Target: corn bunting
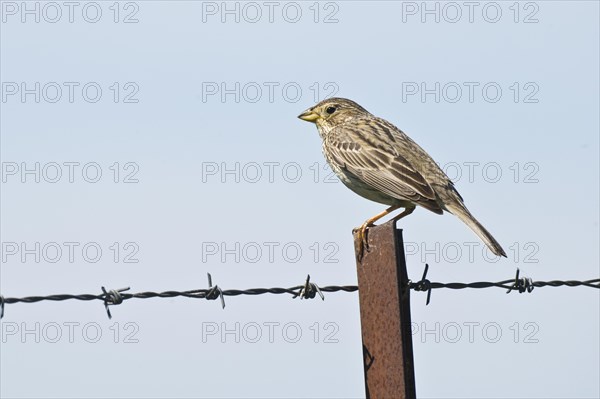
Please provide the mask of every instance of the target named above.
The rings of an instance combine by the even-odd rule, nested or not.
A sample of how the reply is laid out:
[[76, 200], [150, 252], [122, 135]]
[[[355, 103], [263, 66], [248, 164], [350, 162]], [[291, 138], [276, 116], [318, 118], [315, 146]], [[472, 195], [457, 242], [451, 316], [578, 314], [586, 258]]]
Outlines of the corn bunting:
[[299, 115], [300, 119], [315, 123], [323, 143], [323, 152], [328, 163], [343, 183], [354, 192], [365, 198], [390, 206], [386, 210], [365, 221], [355, 232], [359, 238], [360, 246], [357, 252], [358, 260], [362, 258], [364, 248], [368, 249], [367, 238], [367, 229], [379, 219], [400, 208], [405, 209], [392, 219], [397, 220], [412, 213], [418, 205], [440, 215], [445, 210], [455, 215], [476, 233], [495, 255], [507, 257], [504, 250], [488, 231], [474, 218], [465, 206], [462, 198], [455, 188], [453, 183], [428, 154], [401, 130], [387, 121], [373, 115], [353, 101], [342, 98], [330, 98], [319, 103]]

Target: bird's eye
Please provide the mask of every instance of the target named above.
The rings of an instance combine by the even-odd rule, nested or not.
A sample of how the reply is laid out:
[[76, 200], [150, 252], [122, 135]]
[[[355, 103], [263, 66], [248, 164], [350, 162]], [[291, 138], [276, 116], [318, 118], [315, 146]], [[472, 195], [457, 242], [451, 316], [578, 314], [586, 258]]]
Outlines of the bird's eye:
[[336, 111], [336, 107], [331, 106], [326, 109], [326, 113], [330, 115], [334, 113]]

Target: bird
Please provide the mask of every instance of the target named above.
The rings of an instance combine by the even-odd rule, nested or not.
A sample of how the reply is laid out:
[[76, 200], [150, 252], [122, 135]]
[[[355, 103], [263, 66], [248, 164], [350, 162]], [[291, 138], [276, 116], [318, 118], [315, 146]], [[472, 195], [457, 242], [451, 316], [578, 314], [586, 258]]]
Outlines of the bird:
[[440, 215], [446, 211], [456, 216], [470, 228], [487, 246], [495, 255], [506, 257], [506, 253], [498, 242], [469, 211], [453, 183], [428, 153], [400, 129], [386, 120], [375, 116], [351, 99], [333, 97], [323, 100], [297, 116], [302, 120], [315, 123], [322, 141], [322, 150], [327, 162], [344, 185], [357, 194], [365, 198], [388, 206], [384, 211], [366, 220], [361, 226], [354, 229], [353, 234], [358, 235], [357, 260], [361, 261], [365, 250], [369, 250], [367, 236], [369, 227], [373, 226], [376, 221], [403, 207], [402, 212], [391, 219], [396, 221], [412, 213], [419, 206]]

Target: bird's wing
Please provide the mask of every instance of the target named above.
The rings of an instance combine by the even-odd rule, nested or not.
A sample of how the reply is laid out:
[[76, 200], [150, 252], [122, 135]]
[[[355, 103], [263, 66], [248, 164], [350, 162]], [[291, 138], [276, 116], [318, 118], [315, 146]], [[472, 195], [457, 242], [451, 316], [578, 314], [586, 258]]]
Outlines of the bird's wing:
[[443, 213], [442, 209], [438, 203], [436, 194], [420, 172], [404, 157], [395, 148], [399, 138], [395, 127], [384, 124], [376, 119], [364, 119], [351, 124], [344, 124], [332, 129], [326, 137], [328, 152], [334, 162], [368, 186], [394, 198], [411, 201], [439, 214]]

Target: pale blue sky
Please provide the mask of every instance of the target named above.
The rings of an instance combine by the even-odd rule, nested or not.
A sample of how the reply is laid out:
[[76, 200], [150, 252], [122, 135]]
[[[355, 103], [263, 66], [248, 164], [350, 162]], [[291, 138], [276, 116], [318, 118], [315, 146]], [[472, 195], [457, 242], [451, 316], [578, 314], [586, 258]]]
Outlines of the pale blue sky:
[[[481, 2], [472, 8], [428, 1], [426, 14], [422, 2], [324, 2], [228, 3], [229, 15], [220, 2], [158, 1], [77, 3], [73, 8], [28, 2], [32, 14], [23, 13], [21, 2], [2, 1], [0, 40], [2, 200], [0, 292], [7, 297], [64, 293], [100, 293], [100, 286], [146, 291], [205, 289], [207, 271], [221, 288], [286, 287], [301, 284], [308, 273], [319, 286], [357, 284], [351, 230], [383, 208], [348, 191], [325, 168], [316, 127], [295, 118], [299, 113], [327, 95], [348, 97], [403, 129], [451, 174], [468, 207], [504, 246], [509, 259], [489, 260], [476, 236], [453, 215], [437, 216], [421, 208], [402, 222], [410, 277], [418, 280], [427, 261], [431, 281], [497, 281], [513, 277], [516, 267], [535, 280], [589, 279], [599, 276], [599, 7], [596, 1]], [[108, 321], [102, 304], [76, 301], [9, 305], [2, 323], [0, 395], [8, 397], [364, 397], [358, 294], [334, 293], [322, 300], [302, 301], [285, 296], [229, 297], [224, 311], [217, 302], [176, 299], [131, 300], [112, 308], [113, 319]], [[425, 294], [414, 293], [412, 302], [417, 393], [422, 398], [595, 398], [600, 396], [600, 292], [583, 288], [543, 288], [525, 296], [498, 290], [434, 290], [431, 304], [425, 308]]]

